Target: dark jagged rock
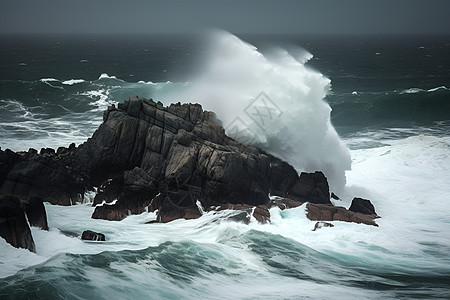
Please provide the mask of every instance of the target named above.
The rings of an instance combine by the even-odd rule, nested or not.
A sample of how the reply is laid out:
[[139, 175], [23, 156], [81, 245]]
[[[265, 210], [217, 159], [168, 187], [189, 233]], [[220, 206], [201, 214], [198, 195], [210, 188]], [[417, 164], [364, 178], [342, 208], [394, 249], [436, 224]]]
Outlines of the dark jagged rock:
[[331, 198], [335, 200], [340, 200], [340, 199], [333, 191], [331, 194]]
[[53, 204], [68, 205], [74, 204], [84, 192], [87, 183], [80, 175], [73, 172], [71, 166], [59, 156], [46, 154], [42, 155], [36, 155], [30, 152], [18, 154], [7, 151], [0, 151], [0, 194], [15, 196], [24, 199], [29, 199], [32, 197], [41, 197], [44, 202], [49, 202]]
[[355, 197], [352, 201], [351, 205], [349, 209], [351, 211], [369, 215], [373, 216], [375, 218], [379, 216], [375, 213], [375, 209], [373, 205], [370, 200]]
[[28, 224], [26, 220], [24, 211], [20, 201], [18, 198], [7, 196], [2, 197], [4, 198], [0, 198], [0, 236], [4, 238], [8, 243], [17, 248], [25, 248], [32, 252], [36, 252], [34, 241]]
[[50, 148], [41, 148], [40, 153], [38, 153], [42, 156], [50, 156], [50, 157], [55, 155], [56, 153], [54, 149]]
[[[199, 104], [173, 104], [167, 107], [149, 100], [133, 97], [116, 107], [109, 107], [104, 116], [104, 122], [89, 140], [78, 148], [74, 155], [74, 160], [80, 162], [75, 168], [89, 177], [94, 185], [102, 185], [94, 203], [117, 201], [115, 206], [97, 207], [93, 217], [111, 216], [111, 211], [115, 209], [121, 210], [120, 216], [127, 216], [123, 209], [128, 209], [133, 213], [141, 213], [157, 194], [161, 194], [159, 207], [153, 204], [148, 210], [159, 210], [158, 214], [167, 214], [167, 207], [176, 208], [181, 217], [183, 208], [196, 210], [197, 199], [204, 208], [226, 204], [247, 204], [251, 206], [265, 205], [269, 203], [268, 194], [288, 195], [295, 201], [302, 202], [315, 200], [325, 202], [323, 189], [329, 187], [320, 175], [298, 177], [296, 171], [288, 164], [256, 148], [243, 145], [226, 136], [223, 129], [212, 112], [203, 111]], [[174, 218], [161, 215], [160, 221]], [[136, 179], [126, 181], [126, 174]], [[166, 199], [170, 200], [168, 207], [164, 206]], [[139, 205], [140, 209], [132, 209]]]
[[314, 172], [316, 173], [301, 173], [300, 178], [291, 189], [289, 193], [289, 197], [296, 199], [302, 199], [303, 202], [317, 203], [322, 204], [331, 204], [330, 197], [329, 188], [327, 180], [324, 174], [319, 171]]
[[[146, 210], [157, 211], [159, 222], [167, 222], [179, 218], [195, 218], [201, 215], [197, 203], [208, 211], [215, 207], [240, 206], [255, 209], [257, 218], [265, 222], [270, 218], [269, 208], [276, 205], [282, 209], [298, 206], [305, 202], [325, 204], [331, 204], [327, 180], [322, 172], [298, 174], [289, 164], [257, 148], [243, 145], [228, 137], [214, 113], [205, 111], [197, 104], [173, 104], [165, 108], [162, 103], [130, 96], [129, 101], [108, 107], [103, 116], [104, 121], [90, 139], [78, 147], [72, 144], [67, 148], [61, 147], [56, 151], [46, 148], [38, 155], [36, 150], [20, 153], [0, 150], [0, 194], [21, 196], [27, 202], [32, 197], [38, 197], [53, 204], [71, 205], [88, 190], [99, 187], [94, 202], [96, 207], [92, 217], [110, 220], [121, 220], [130, 214], [139, 214]], [[268, 195], [279, 195], [280, 199], [271, 201]], [[117, 199], [114, 205], [97, 205], [104, 202], [109, 203]]]
[[0, 184], [4, 182], [6, 178], [10, 171], [19, 160], [20, 159], [20, 155], [19, 155], [8, 149], [7, 148], [4, 152], [0, 149]]
[[361, 223], [369, 225], [378, 226], [373, 220], [373, 218], [369, 215], [356, 212], [350, 211], [345, 208], [331, 205], [321, 204], [308, 203], [306, 207], [307, 211], [307, 218], [313, 221], [343, 221], [348, 222]]
[[83, 240], [100, 241], [105, 241], [105, 236], [104, 234], [95, 232], [90, 230], [83, 231], [81, 239]]
[[29, 201], [24, 206], [28, 221], [30, 225], [30, 226], [34, 226], [39, 227], [44, 230], [48, 230], [49, 229], [47, 219], [45, 208], [43, 203], [43, 199], [39, 197], [31, 197]]

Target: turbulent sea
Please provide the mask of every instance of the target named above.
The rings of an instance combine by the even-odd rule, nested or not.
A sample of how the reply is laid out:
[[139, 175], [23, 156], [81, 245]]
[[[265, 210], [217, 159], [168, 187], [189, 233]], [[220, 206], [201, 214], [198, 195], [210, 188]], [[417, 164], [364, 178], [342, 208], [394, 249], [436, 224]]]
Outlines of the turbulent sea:
[[[56, 148], [84, 142], [102, 122], [103, 110], [134, 95], [164, 102], [197, 102], [216, 112], [230, 135], [241, 141], [256, 145], [287, 160], [299, 171], [323, 170], [330, 179], [331, 189], [342, 198], [334, 204], [348, 207], [354, 195], [371, 199], [380, 218], [377, 227], [334, 221], [334, 227], [312, 231], [315, 223], [305, 218], [305, 205], [289, 210], [271, 209], [271, 223], [263, 225], [254, 220], [248, 225], [228, 220], [235, 212], [206, 213], [198, 220], [178, 220], [165, 224], [144, 224], [156, 218], [155, 212], [130, 216], [120, 222], [91, 219], [93, 193], [86, 193], [83, 203], [68, 207], [46, 205], [50, 231], [31, 228], [38, 253], [13, 248], [0, 238], [0, 299], [304, 299], [450, 299], [450, 37], [350, 37], [236, 36], [223, 32], [216, 32], [208, 37], [146, 36], [117, 37], [93, 36], [46, 36], [34, 37], [2, 36], [0, 47], [0, 148], [18, 151], [46, 147]], [[86, 229], [105, 233], [107, 242], [84, 242], [79, 238]]]

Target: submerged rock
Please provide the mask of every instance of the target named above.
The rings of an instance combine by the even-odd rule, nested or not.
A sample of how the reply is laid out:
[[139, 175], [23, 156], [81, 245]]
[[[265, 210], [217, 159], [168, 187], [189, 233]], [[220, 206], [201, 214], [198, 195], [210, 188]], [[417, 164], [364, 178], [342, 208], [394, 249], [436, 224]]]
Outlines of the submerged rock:
[[0, 199], [0, 236], [5, 239], [8, 243], [17, 248], [25, 248], [32, 252], [36, 252], [35, 244], [31, 232], [30, 228], [26, 220], [24, 210], [19, 199], [14, 197], [6, 196]]
[[81, 239], [83, 240], [100, 241], [105, 241], [105, 236], [104, 234], [95, 232], [90, 230], [83, 231]]
[[316, 173], [301, 173], [299, 180], [297, 180], [295, 184], [291, 189], [289, 193], [289, 197], [296, 199], [302, 199], [303, 202], [317, 203], [326, 204], [331, 204], [330, 198], [329, 187], [327, 179], [323, 173], [319, 171], [314, 172]]

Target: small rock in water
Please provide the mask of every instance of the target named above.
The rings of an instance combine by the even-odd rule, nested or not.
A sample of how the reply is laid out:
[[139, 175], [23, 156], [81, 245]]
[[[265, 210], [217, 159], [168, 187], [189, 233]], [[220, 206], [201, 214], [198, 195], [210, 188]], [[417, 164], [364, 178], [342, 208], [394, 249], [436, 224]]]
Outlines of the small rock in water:
[[334, 225], [330, 223], [326, 222], [316, 222], [316, 224], [315, 225], [313, 230], [312, 228], [312, 231], [316, 231], [318, 229], [325, 227], [334, 227]]
[[355, 197], [352, 201], [349, 211], [357, 212], [365, 214], [375, 216], [373, 217], [378, 217], [378, 216], [375, 211], [375, 209], [373, 205], [370, 200]]
[[104, 234], [95, 232], [90, 230], [83, 231], [81, 239], [84, 240], [101, 241], [105, 241], [105, 236]]

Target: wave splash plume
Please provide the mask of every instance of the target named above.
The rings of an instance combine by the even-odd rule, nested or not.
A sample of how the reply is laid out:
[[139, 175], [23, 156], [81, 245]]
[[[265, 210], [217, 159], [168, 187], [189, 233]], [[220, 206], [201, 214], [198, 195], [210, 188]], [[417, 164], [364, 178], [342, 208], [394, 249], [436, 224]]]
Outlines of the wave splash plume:
[[309, 68], [305, 64], [313, 55], [300, 48], [288, 51], [280, 48], [272, 49], [264, 54], [255, 47], [226, 32], [215, 31], [210, 33], [204, 56], [204, 61], [186, 87], [169, 91], [164, 89], [155, 92], [154, 98], [165, 102], [188, 101], [201, 103], [205, 109], [216, 112], [228, 135], [243, 143], [254, 145], [289, 162], [299, 171], [310, 171], [321, 170], [326, 174], [332, 188], [339, 189], [345, 185], [345, 170], [350, 170], [351, 162], [349, 151], [336, 132], [330, 121], [331, 107], [323, 100], [330, 89], [330, 80], [321, 74]]

